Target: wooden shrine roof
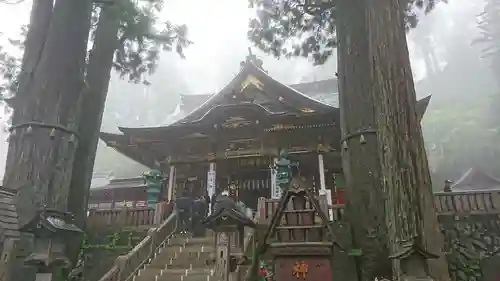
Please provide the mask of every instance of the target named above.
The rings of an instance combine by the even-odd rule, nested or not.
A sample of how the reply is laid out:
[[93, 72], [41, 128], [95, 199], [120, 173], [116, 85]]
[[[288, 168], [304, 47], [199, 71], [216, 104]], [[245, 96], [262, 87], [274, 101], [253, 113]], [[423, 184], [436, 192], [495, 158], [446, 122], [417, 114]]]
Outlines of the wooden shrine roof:
[[293, 115], [308, 116], [322, 114], [331, 114], [331, 116], [339, 116], [338, 108], [329, 105], [316, 100], [290, 87], [275, 80], [251, 61], [246, 61], [240, 71], [225, 87], [183, 118], [167, 126], [140, 128], [131, 128], [119, 127], [120, 131], [126, 134], [132, 134], [136, 135], [153, 130], [158, 131], [158, 130], [167, 131], [188, 125], [198, 124], [204, 122], [210, 124], [213, 119], [217, 118], [226, 111], [239, 111], [244, 110], [253, 114], [262, 116]]
[[15, 204], [15, 194], [0, 187], [0, 243], [2, 243], [8, 238], [17, 238], [20, 236], [19, 229], [19, 222]]
[[146, 185], [143, 178], [141, 177], [135, 177], [131, 178], [127, 178], [113, 179], [106, 185], [90, 189], [91, 193], [93, 191], [108, 189], [132, 188], [141, 188], [146, 186]]
[[[334, 104], [323, 102], [335, 106], [337, 103], [338, 97], [338, 82], [336, 78], [323, 80], [303, 83], [293, 84], [288, 85], [289, 87], [310, 97], [317, 100], [321, 100], [317, 98], [319, 95], [323, 95], [328, 94], [329, 96], [333, 96]], [[186, 94], [181, 96], [181, 109], [186, 112], [191, 112], [203, 104], [215, 94]]]
[[480, 170], [476, 168], [471, 168], [456, 182], [451, 186], [452, 191], [472, 191], [477, 190], [475, 191], [484, 190], [500, 190], [500, 180], [491, 176]]
[[[242, 62], [240, 72], [221, 90], [216, 94], [199, 96], [199, 99], [206, 98], [204, 102], [183, 118], [167, 126], [132, 128], [118, 127], [123, 134], [100, 133], [100, 138], [107, 144], [126, 156], [150, 168], [162, 170], [159, 163], [165, 162], [167, 155], [154, 150], [152, 146], [179, 141], [189, 138], [204, 138], [211, 134], [213, 129], [224, 128], [237, 128], [246, 126], [250, 124], [270, 130], [277, 124], [281, 124], [281, 118], [291, 118], [297, 122], [300, 128], [308, 128], [308, 122], [317, 122], [319, 118], [323, 124], [339, 124], [340, 112], [337, 103], [327, 103], [316, 100], [301, 92], [318, 93], [326, 95], [329, 91], [333, 96], [337, 89], [337, 80], [333, 79], [316, 82], [297, 84], [288, 86], [279, 82], [272, 77], [252, 60], [247, 58], [246, 62]], [[417, 102], [417, 111], [421, 119], [430, 100], [429, 96]], [[182, 100], [186, 102], [195, 102], [196, 96], [189, 97], [185, 95]], [[332, 127], [340, 130], [339, 126]]]

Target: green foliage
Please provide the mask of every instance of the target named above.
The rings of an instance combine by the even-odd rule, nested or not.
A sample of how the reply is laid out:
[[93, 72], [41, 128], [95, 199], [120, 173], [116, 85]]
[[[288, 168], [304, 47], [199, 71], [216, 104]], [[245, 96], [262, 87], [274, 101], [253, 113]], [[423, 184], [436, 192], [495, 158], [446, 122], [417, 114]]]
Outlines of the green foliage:
[[[335, 0], [325, 1], [303, 0], [249, 0], [250, 7], [257, 8], [257, 18], [251, 20], [249, 24], [248, 38], [260, 49], [277, 57], [285, 57], [300, 56], [312, 58], [315, 64], [323, 64], [333, 52], [337, 44], [335, 32], [336, 22], [336, 15], [339, 11], [336, 8]], [[423, 10], [427, 13], [431, 11], [439, 1], [445, 2], [445, 0], [408, 0], [405, 7], [406, 25], [408, 29], [416, 26], [418, 21], [416, 10]]]
[[128, 237], [126, 242], [122, 241], [123, 239], [119, 232], [114, 232], [106, 237], [107, 243], [97, 244], [90, 244], [88, 235], [84, 233], [84, 239], [82, 245], [82, 253], [85, 254], [85, 250], [93, 249], [108, 250], [125, 250], [133, 248], [132, 242], [132, 238], [133, 234], [129, 233]]
[[159, 57], [160, 51], [170, 51], [174, 50], [183, 58], [183, 49], [192, 43], [187, 38], [187, 27], [184, 25], [176, 25], [168, 21], [164, 23], [160, 30], [155, 27], [158, 23], [157, 13], [161, 11], [164, 3], [160, 0], [148, 1], [147, 7], [141, 7], [134, 1], [127, 0], [119, 2], [120, 8], [120, 29], [118, 33], [118, 44], [117, 51], [115, 55], [114, 67], [121, 77], [127, 77], [129, 81], [137, 83], [142, 82], [148, 85], [148, 81], [144, 80], [144, 76], [150, 75], [155, 71]]
[[479, 281], [484, 279], [483, 273], [482, 262], [500, 254], [500, 233], [498, 233], [498, 226], [492, 217], [484, 217], [482, 220], [477, 217], [468, 217], [466, 218], [460, 217], [453, 220], [447, 220], [443, 226], [446, 240], [447, 256], [449, 263], [449, 268], [452, 279], [458, 281]]
[[[16, 91], [18, 84], [18, 76], [20, 72], [21, 56], [20, 51], [18, 55], [13, 52], [8, 50], [8, 48], [22, 51], [24, 47], [22, 40], [16, 39], [6, 38], [2, 37], [2, 35], [0, 32], [0, 39], [6, 39], [8, 43], [7, 49], [5, 46], [0, 46], [0, 96], [4, 97], [8, 97]], [[22, 26], [21, 28], [20, 37], [25, 37], [27, 32], [27, 26]]]
[[490, 60], [493, 68], [497, 74], [500, 74], [500, 27], [500, 0], [487, 0], [484, 8], [484, 12], [479, 15], [478, 20], [478, 27], [480, 30], [480, 36], [473, 43], [482, 45], [482, 57]]
[[[176, 25], [168, 21], [162, 24], [158, 22], [157, 13], [161, 11], [163, 4], [161, 0], [147, 1], [147, 5], [143, 6], [140, 2], [129, 0], [116, 1], [120, 24], [120, 28], [118, 32], [118, 42], [115, 54], [113, 67], [121, 77], [131, 82], [149, 84], [145, 78], [156, 70], [157, 64], [161, 51], [176, 51], [182, 58], [184, 49], [192, 43], [187, 38], [187, 27], [183, 25]], [[15, 94], [17, 87], [17, 78], [21, 69], [21, 56], [14, 55], [12, 52], [0, 47], [0, 93], [3, 97]], [[89, 40], [93, 41], [96, 29], [99, 24], [99, 16], [103, 9], [108, 9], [113, 7], [104, 5], [95, 7], [91, 18], [92, 28]], [[17, 49], [21, 54], [23, 47], [23, 40], [13, 40], [9, 39], [10, 49]], [[22, 27], [21, 37], [25, 38], [27, 27]]]

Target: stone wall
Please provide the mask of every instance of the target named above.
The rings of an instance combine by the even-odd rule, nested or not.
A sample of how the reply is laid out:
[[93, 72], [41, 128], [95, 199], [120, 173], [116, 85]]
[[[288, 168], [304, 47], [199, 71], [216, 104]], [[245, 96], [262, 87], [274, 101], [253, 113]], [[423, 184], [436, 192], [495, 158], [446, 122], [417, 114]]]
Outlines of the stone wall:
[[[477, 214], [460, 215], [454, 214], [439, 215], [440, 226], [445, 238], [445, 253], [449, 262], [449, 269], [452, 281], [500, 281], [500, 214], [477, 213]], [[334, 280], [356, 280], [356, 255], [347, 251], [336, 248], [334, 251], [332, 267]], [[333, 223], [337, 239], [341, 245], [348, 248], [351, 247], [352, 240], [349, 234], [349, 228], [346, 222], [341, 221]]]
[[112, 266], [118, 256], [126, 254], [147, 235], [147, 230], [133, 230], [111, 229], [100, 230], [96, 229], [91, 229], [88, 232], [84, 250], [85, 258], [85, 264], [84, 269], [86, 281], [98, 281]]

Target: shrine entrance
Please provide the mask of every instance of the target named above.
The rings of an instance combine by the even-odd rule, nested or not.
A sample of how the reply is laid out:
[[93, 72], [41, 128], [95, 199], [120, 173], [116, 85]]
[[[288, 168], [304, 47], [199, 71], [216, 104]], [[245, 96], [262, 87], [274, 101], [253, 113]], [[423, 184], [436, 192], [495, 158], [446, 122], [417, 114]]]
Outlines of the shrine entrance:
[[249, 158], [235, 159], [230, 159], [218, 162], [218, 177], [217, 182], [218, 188], [218, 192], [222, 192], [224, 190], [228, 190], [231, 198], [236, 201], [241, 201], [249, 208], [256, 211], [259, 197], [270, 198], [271, 192], [270, 157], [247, 157]]

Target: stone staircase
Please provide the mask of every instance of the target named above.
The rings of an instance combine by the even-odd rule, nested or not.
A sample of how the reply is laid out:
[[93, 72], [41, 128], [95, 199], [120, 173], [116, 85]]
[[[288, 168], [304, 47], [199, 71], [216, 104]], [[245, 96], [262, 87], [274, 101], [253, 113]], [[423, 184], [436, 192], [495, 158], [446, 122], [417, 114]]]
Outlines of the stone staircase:
[[177, 234], [168, 241], [168, 245], [142, 269], [138, 273], [133, 281], [203, 281], [218, 280], [214, 273], [214, 254], [215, 254], [213, 233], [205, 237], [199, 238], [192, 238], [186, 235], [181, 234]]

